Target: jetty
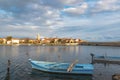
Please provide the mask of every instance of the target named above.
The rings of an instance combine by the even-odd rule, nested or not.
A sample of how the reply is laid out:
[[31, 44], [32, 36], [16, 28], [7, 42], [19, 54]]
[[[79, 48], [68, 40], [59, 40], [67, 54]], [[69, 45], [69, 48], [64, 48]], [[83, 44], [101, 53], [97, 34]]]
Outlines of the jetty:
[[97, 56], [91, 53], [92, 59], [92, 63], [102, 63], [115, 64], [120, 64], [120, 57], [118, 56], [105, 56], [107, 55], [103, 56]]

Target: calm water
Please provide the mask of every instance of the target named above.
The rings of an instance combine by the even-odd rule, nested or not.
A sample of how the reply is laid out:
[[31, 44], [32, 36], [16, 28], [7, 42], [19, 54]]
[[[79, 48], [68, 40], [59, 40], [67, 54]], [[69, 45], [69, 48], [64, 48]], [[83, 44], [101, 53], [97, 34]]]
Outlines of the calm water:
[[[30, 65], [28, 61], [28, 58], [31, 58], [35, 60], [51, 61], [62, 62], [72, 62], [77, 59], [80, 61], [77, 63], [91, 63], [91, 58], [90, 53], [93, 53], [97, 55], [105, 55], [116, 56], [120, 56], [120, 47], [116, 47], [98, 46], [0, 46], [0, 80], [91, 80], [91, 76], [86, 76], [78, 75], [80, 76], [73, 75], [75, 76], [64, 75], [60, 75], [50, 74], [39, 72], [41, 71], [32, 70]], [[94, 69], [94, 74], [92, 77], [93, 80], [112, 80], [111, 77], [112, 75], [116, 73], [120, 73], [120, 65], [110, 64], [105, 65], [103, 64], [94, 64], [95, 70]], [[11, 60], [10, 73], [7, 73], [7, 60], [9, 59]]]

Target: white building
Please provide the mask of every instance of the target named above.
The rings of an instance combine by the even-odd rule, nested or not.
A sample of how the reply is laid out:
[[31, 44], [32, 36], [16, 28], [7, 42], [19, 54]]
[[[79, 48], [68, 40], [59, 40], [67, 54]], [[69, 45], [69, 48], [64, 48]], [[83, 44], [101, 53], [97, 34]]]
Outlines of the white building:
[[12, 44], [19, 44], [20, 40], [18, 39], [12, 39], [11, 42], [12, 40]]
[[7, 44], [19, 44], [20, 42], [20, 40], [15, 38], [14, 38], [11, 40], [7, 41]]
[[7, 41], [4, 37], [3, 40], [3, 44], [6, 44]]

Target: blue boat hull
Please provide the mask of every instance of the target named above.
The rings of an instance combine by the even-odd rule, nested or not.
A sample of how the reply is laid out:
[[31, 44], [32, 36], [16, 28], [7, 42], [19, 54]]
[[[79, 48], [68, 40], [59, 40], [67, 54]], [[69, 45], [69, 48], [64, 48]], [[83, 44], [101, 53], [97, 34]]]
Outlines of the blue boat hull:
[[72, 74], [61, 74], [51, 73], [40, 71], [41, 70], [32, 69], [32, 73], [31, 71], [32, 76], [39, 78], [41, 78], [41, 77], [46, 79], [46, 77], [49, 77], [49, 80], [92, 80], [92, 77], [94, 76], [90, 75], [86, 75], [78, 74], [80, 75]]
[[93, 73], [93, 65], [91, 64], [76, 64], [74, 68], [73, 66], [73, 70], [69, 72], [67, 70], [70, 64], [68, 63], [63, 63], [49, 62], [38, 61], [30, 60], [31, 65], [33, 69], [35, 69], [45, 72], [52, 73], [67, 74], [81, 74], [92, 75]]

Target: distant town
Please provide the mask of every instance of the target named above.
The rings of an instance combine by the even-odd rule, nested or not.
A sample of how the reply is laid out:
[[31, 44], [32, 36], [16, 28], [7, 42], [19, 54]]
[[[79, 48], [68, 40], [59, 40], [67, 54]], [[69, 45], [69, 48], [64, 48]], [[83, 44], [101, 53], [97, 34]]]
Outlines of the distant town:
[[115, 46], [120, 47], [120, 41], [116, 42], [90, 42], [83, 40], [82, 40], [78, 38], [77, 39], [73, 38], [60, 38], [56, 37], [52, 38], [48, 38], [44, 37], [46, 38], [41, 38], [39, 34], [38, 35], [37, 33], [36, 38], [32, 39], [34, 38], [28, 38], [30, 37], [24, 38], [15, 38], [11, 36], [7, 36], [4, 38], [0, 38], [0, 45], [52, 45], [50, 46], [55, 45], [80, 45], [95, 46]]
[[66, 38], [56, 38], [58, 37], [52, 38], [41, 38], [39, 34], [37, 34], [35, 39], [29, 38], [13, 38], [12, 36], [8, 36], [4, 38], [0, 38], [0, 44], [3, 45], [78, 45], [82, 43], [82, 42], [86, 42], [85, 41], [80, 39]]

